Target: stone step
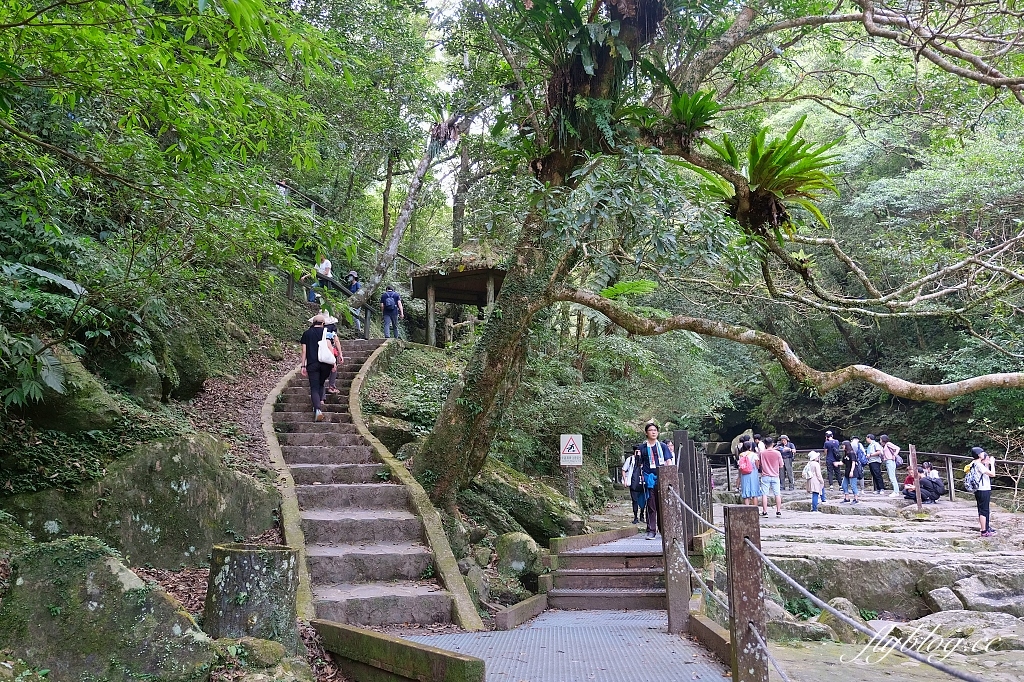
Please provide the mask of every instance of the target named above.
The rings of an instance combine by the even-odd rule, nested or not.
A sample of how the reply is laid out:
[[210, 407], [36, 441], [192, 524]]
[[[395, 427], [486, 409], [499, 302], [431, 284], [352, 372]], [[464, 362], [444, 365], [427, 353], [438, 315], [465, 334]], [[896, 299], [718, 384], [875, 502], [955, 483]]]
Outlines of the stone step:
[[664, 589], [651, 588], [647, 589], [630, 589], [592, 588], [590, 589], [551, 589], [547, 594], [547, 603], [549, 609], [581, 610], [666, 610], [666, 593]]
[[659, 552], [626, 554], [620, 553], [601, 553], [595, 552], [565, 553], [557, 555], [557, 569], [630, 569], [663, 568], [663, 557], [660, 551], [660, 543], [651, 543], [658, 546]]
[[391, 542], [360, 545], [307, 545], [308, 563], [313, 584], [354, 583], [399, 580], [418, 580], [433, 564], [433, 555], [427, 547], [419, 543], [397, 543]]
[[557, 589], [593, 589], [598, 588], [621, 589], [665, 589], [664, 571], [660, 568], [636, 568], [632, 569], [561, 569], [554, 571], [552, 575], [553, 587]]
[[293, 464], [289, 466], [290, 471], [296, 485], [310, 485], [314, 483], [329, 484], [364, 483], [373, 483], [381, 481], [377, 474], [385, 470], [384, 464], [376, 463], [359, 464], [324, 465], [314, 464]]
[[[281, 395], [300, 395], [305, 394], [307, 397], [309, 393], [309, 385], [307, 377], [301, 377], [302, 381], [289, 384], [282, 390]], [[350, 372], [343, 371], [339, 372], [336, 380], [336, 384], [339, 390], [347, 389], [356, 375], [355, 371]]]
[[369, 509], [391, 509], [404, 510], [409, 508], [409, 496], [405, 486], [388, 483], [357, 483], [353, 484], [295, 485], [295, 489], [301, 509], [346, 509], [350, 508]]
[[376, 455], [372, 448], [367, 445], [352, 445], [348, 446], [282, 446], [282, 452], [285, 462], [290, 465], [317, 465], [374, 464], [378, 462]]
[[328, 446], [365, 445], [364, 439], [358, 433], [278, 433], [277, 437], [279, 442], [282, 446]]
[[[277, 401], [275, 408], [284, 411], [298, 411], [307, 410], [311, 412], [310, 393], [307, 387], [302, 393], [290, 394], [282, 394]], [[347, 396], [349, 391], [346, 387], [343, 391], [345, 398], [343, 403], [337, 396], [330, 395], [326, 396], [324, 402], [328, 404], [333, 403], [337, 405], [343, 405], [345, 409], [340, 411], [348, 412]]]
[[278, 434], [291, 433], [326, 433], [349, 434], [357, 434], [358, 432], [355, 425], [350, 422], [338, 422], [330, 421], [327, 415], [322, 422], [316, 422], [312, 413], [310, 413], [305, 422], [288, 422], [275, 424], [275, 430]]
[[451, 596], [434, 584], [420, 584], [412, 582], [391, 582], [385, 583], [314, 585], [314, 607], [318, 618], [347, 624], [376, 626], [403, 623], [427, 624], [451, 622]]
[[337, 510], [311, 510], [301, 511], [302, 526], [307, 544], [343, 544], [363, 542], [423, 542], [423, 523], [412, 512], [395, 510], [359, 509], [352, 508]]
[[[276, 424], [289, 424], [298, 422], [302, 423], [311, 422], [313, 418], [312, 410], [308, 409], [303, 411], [276, 411], [272, 413], [273, 422]], [[330, 412], [325, 415], [324, 423], [341, 424], [352, 424], [352, 416], [347, 412]]]

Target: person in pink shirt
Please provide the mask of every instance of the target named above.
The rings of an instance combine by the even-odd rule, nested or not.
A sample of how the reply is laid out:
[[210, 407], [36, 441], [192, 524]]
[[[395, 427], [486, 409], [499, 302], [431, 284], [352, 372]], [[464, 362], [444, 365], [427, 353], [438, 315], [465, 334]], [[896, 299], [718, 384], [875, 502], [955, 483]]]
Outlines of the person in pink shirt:
[[784, 464], [782, 455], [774, 446], [774, 439], [770, 437], [763, 438], [765, 448], [760, 454], [760, 461], [761, 475], [760, 480], [762, 496], [762, 516], [768, 516], [768, 505], [769, 495], [775, 494], [776, 517], [782, 517], [781, 506], [782, 501], [780, 479], [780, 472]]

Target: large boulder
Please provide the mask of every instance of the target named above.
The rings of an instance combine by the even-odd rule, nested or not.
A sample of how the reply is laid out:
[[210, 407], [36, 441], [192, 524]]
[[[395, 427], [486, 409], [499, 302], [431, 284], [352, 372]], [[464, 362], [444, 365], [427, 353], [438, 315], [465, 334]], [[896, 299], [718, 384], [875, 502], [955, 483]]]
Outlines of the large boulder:
[[[956, 640], [964, 642], [957, 649], [959, 653], [979, 652], [985, 650], [1024, 650], [1024, 620], [1005, 613], [952, 610], [935, 613], [913, 621], [899, 624], [893, 628], [890, 634], [905, 641], [911, 636], [923, 645], [925, 638], [939, 637], [945, 640]], [[926, 645], [918, 650], [926, 650]]]
[[537, 575], [544, 571], [540, 561], [540, 552], [537, 543], [528, 535], [524, 533], [509, 533], [497, 537], [497, 570], [502, 573], [513, 575], [519, 577], [530, 574]]
[[769, 640], [776, 641], [838, 641], [836, 634], [829, 626], [820, 623], [789, 620], [768, 620], [767, 625], [767, 635]]
[[957, 580], [951, 589], [967, 611], [1000, 612], [1011, 614], [1017, 617], [1024, 617], [1024, 571], [992, 570]]
[[197, 332], [189, 327], [178, 327], [165, 331], [167, 342], [167, 357], [175, 370], [177, 382], [170, 392], [171, 396], [180, 400], [190, 399], [200, 392], [206, 379], [210, 376], [207, 353]]
[[586, 524], [577, 505], [556, 490], [492, 458], [488, 458], [487, 463], [468, 489], [460, 493], [458, 501], [460, 509], [474, 520], [487, 526], [498, 533], [525, 532], [546, 548], [550, 538], [581, 534], [586, 531]]
[[227, 467], [222, 460], [224, 445], [205, 433], [150, 443], [135, 449], [133, 455], [113, 464], [104, 478], [85, 485], [72, 493], [52, 490], [6, 498], [0, 504], [39, 540], [50, 540], [71, 535], [96, 535], [139, 564], [148, 563], [161, 569], [204, 564], [213, 545], [258, 534], [273, 525], [280, 494], [271, 486]]
[[122, 564], [116, 553], [96, 538], [75, 537], [35, 546], [14, 557], [11, 586], [0, 607], [0, 646], [37, 668], [48, 668], [50, 680], [106, 680], [113, 682], [154, 678], [163, 682], [198, 682], [206, 680], [217, 658], [212, 640], [200, 631], [188, 613], [160, 588], [149, 586]]
[[[818, 618], [818, 623], [831, 629], [835, 634], [838, 641], [846, 643], [864, 643], [871, 641], [869, 637], [828, 611], [823, 611]], [[869, 630], [871, 629], [860, 614], [858, 607], [847, 599], [841, 597], [830, 600], [828, 604], [841, 613]]]
[[160, 402], [163, 396], [163, 389], [162, 380], [157, 366], [149, 361], [133, 362], [120, 355], [111, 355], [100, 360], [97, 367], [99, 374], [111, 384], [123, 390], [135, 398], [146, 407], [154, 407]]
[[62, 347], [57, 346], [52, 349], [62, 365], [64, 374], [64, 393], [59, 394], [48, 388], [44, 390], [42, 401], [29, 406], [24, 412], [37, 428], [69, 432], [103, 430], [113, 427], [122, 416], [121, 408], [96, 377], [86, 370], [79, 359]]

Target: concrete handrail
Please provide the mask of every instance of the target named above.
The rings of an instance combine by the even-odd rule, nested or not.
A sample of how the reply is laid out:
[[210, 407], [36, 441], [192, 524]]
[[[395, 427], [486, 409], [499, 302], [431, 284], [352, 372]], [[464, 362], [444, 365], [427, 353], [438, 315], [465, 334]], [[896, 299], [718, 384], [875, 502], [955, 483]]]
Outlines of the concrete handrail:
[[360, 435], [370, 443], [383, 463], [388, 467], [393, 477], [407, 488], [414, 510], [423, 523], [427, 540], [432, 551], [440, 580], [452, 596], [454, 620], [462, 629], [469, 631], [477, 631], [485, 628], [460, 571], [438, 513], [426, 492], [405, 466], [369, 431], [362, 416], [361, 403], [361, 388], [366, 379], [375, 369], [375, 364], [384, 354], [403, 347], [397, 340], [389, 339], [375, 350], [363, 365], [351, 383], [349, 398], [349, 409], [353, 423]]
[[274, 409], [278, 398], [291, 379], [300, 371], [300, 367], [296, 366], [280, 380], [267, 396], [261, 411], [261, 423], [270, 453], [271, 462], [278, 475], [277, 486], [281, 493], [281, 525], [286, 544], [298, 551], [298, 567], [297, 616], [303, 620], [311, 620], [315, 617], [310, 575], [307, 564], [306, 549], [294, 481], [283, 455], [274, 427], [273, 418]]

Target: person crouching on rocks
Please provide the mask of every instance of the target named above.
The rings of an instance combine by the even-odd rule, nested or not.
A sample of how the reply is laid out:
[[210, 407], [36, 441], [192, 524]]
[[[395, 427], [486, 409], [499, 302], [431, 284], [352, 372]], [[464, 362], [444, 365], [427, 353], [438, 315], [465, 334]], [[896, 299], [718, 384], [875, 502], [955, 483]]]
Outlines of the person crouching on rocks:
[[809, 460], [803, 471], [803, 477], [805, 481], [807, 490], [811, 495], [811, 512], [817, 512], [821, 495], [824, 489], [825, 483], [822, 473], [820, 462], [820, 454], [816, 451], [809, 452]]

